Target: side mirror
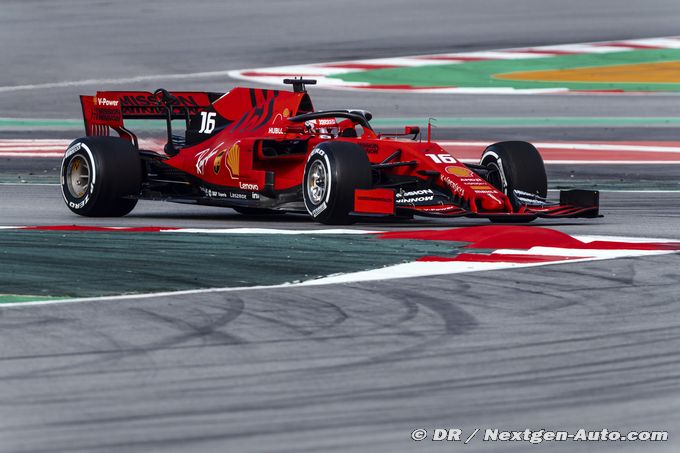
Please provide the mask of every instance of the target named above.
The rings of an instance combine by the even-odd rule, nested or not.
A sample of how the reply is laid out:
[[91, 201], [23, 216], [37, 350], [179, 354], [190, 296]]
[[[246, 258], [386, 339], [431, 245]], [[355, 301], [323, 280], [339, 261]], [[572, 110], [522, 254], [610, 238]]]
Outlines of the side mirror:
[[419, 126], [405, 126], [404, 133], [406, 135], [416, 135], [420, 133], [420, 129]]

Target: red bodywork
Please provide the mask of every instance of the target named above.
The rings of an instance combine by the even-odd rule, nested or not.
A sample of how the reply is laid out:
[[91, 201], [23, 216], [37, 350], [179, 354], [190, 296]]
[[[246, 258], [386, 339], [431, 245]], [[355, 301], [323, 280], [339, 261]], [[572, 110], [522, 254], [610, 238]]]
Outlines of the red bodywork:
[[[401, 210], [428, 216], [523, 217], [550, 217], [597, 216], [597, 207], [568, 203], [513, 207], [510, 198], [481, 177], [473, 168], [462, 163], [435, 142], [380, 135], [350, 118], [332, 117], [303, 122], [293, 121], [295, 116], [314, 112], [308, 92], [241, 88], [235, 88], [227, 93], [173, 92], [174, 100], [172, 104], [162, 104], [156, 95], [148, 92], [99, 91], [96, 96], [81, 96], [87, 135], [109, 135], [111, 129], [137, 145], [137, 136], [124, 126], [124, 119], [184, 119], [186, 123], [185, 143], [178, 144], [176, 154], [168, 155], [160, 149], [141, 151], [142, 158], [147, 162], [148, 186], [142, 197], [208, 204], [302, 210], [300, 203], [304, 168], [309, 153], [319, 143], [329, 141], [346, 141], [355, 143], [364, 149], [369, 160], [387, 177], [411, 184], [383, 186], [377, 184], [373, 190], [357, 190], [355, 194], [355, 214], [392, 215]], [[169, 174], [188, 183], [191, 189], [175, 190], [173, 185], [165, 187], [158, 181], [170, 179]], [[408, 164], [392, 166], [382, 165], [397, 153], [399, 162]]]

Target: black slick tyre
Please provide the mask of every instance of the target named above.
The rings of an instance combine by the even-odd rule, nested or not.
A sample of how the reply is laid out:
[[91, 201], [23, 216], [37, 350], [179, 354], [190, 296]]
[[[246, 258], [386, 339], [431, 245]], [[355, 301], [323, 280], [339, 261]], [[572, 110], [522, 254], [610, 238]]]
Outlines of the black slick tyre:
[[[508, 196], [514, 208], [518, 209], [521, 204], [516, 195], [516, 191], [523, 192], [544, 198], [547, 196], [547, 178], [544, 163], [537, 149], [530, 143], [518, 141], [507, 141], [493, 144], [486, 148], [481, 158], [480, 164], [487, 167], [490, 171], [487, 179], [493, 186]], [[515, 217], [509, 216], [505, 218], [492, 218], [492, 222], [511, 222], [532, 221], [532, 217], [521, 216]]]
[[364, 149], [355, 144], [346, 142], [323, 142], [316, 146], [310, 153], [305, 167], [302, 190], [305, 207], [309, 214], [318, 222], [325, 224], [349, 224], [356, 221], [350, 214], [354, 206], [354, 189], [369, 189], [371, 185], [371, 166]]
[[135, 207], [141, 189], [142, 169], [138, 152], [130, 142], [119, 138], [109, 137], [85, 137], [73, 141], [66, 152], [61, 166], [60, 181], [64, 200], [70, 210], [79, 215], [93, 217], [118, 217], [126, 215]]

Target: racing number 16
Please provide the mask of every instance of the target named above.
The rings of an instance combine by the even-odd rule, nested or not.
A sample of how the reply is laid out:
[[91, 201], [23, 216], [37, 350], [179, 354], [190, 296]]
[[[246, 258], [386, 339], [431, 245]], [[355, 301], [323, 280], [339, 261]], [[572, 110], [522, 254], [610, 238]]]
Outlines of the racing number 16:
[[456, 161], [454, 157], [449, 154], [425, 154], [432, 160], [437, 164], [446, 163], [455, 163]]
[[212, 133], [215, 128], [216, 122], [215, 123], [216, 112], [207, 112], [203, 111], [205, 112], [200, 112], [201, 116], [201, 128], [198, 133], [203, 133], [208, 134]]

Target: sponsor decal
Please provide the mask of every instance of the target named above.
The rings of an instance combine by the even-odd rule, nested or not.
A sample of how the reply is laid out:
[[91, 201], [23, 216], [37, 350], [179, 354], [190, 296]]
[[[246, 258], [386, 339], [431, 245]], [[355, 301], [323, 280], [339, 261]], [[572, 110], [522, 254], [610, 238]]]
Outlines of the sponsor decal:
[[248, 198], [247, 194], [234, 192], [230, 192], [228, 193], [211, 189], [211, 188], [201, 186], [200, 189], [205, 196], [212, 198], [222, 198], [239, 199], [244, 200]]
[[119, 125], [122, 121], [122, 117], [120, 109], [120, 101], [116, 99], [113, 100], [98, 96], [94, 96], [93, 101], [94, 107], [91, 111], [92, 121], [101, 125], [107, 125], [114, 126]]
[[213, 162], [213, 170], [215, 174], [219, 174], [220, 171], [223, 158], [227, 151], [225, 150], [224, 150], [218, 154], [215, 158]]
[[[152, 114], [165, 113], [165, 107], [158, 107], [158, 100], [153, 94], [141, 95], [128, 95], [120, 97], [120, 103], [127, 113], [134, 114]], [[191, 95], [176, 95], [179, 106], [189, 107], [191, 111], [195, 112], [200, 106], [199, 102]], [[150, 107], [157, 107], [155, 108], [148, 108]]]
[[240, 153], [240, 148], [237, 142], [227, 151], [227, 161], [226, 163], [232, 177], [239, 177]]
[[197, 153], [195, 157], [196, 157], [196, 168], [197, 174], [202, 175], [204, 174], [204, 170], [206, 163], [220, 151], [220, 147], [225, 143], [221, 142], [213, 148], [208, 148]]
[[118, 107], [120, 103], [119, 100], [111, 100], [101, 97], [94, 97], [94, 101], [96, 105], [101, 106], [109, 106]]
[[315, 217], [322, 212], [327, 208], [327, 205], [325, 201], [323, 203], [313, 210], [312, 211], [312, 216]]
[[338, 125], [335, 119], [317, 119], [315, 120], [310, 120], [305, 122], [306, 128], [317, 133], [325, 134], [330, 132], [327, 130], [338, 127]]
[[70, 201], [68, 203], [70, 207], [74, 209], [78, 209], [82, 208], [88, 203], [89, 199], [89, 194], [87, 194], [83, 200], [77, 203]]
[[457, 194], [460, 196], [464, 196], [465, 194], [465, 190], [457, 183], [446, 176], [442, 175], [441, 180], [452, 190], [453, 194]]
[[325, 153], [322, 149], [318, 148], [314, 148], [310, 155], [308, 159], [315, 155], [325, 156]]
[[433, 212], [448, 211], [452, 209], [460, 209], [460, 208], [454, 205], [440, 205], [442, 206], [437, 206], [419, 207], [418, 209], [424, 212]]
[[213, 198], [227, 198], [228, 196], [225, 192], [216, 191], [206, 187], [200, 187], [200, 189], [204, 194], [205, 196]]
[[409, 197], [421, 195], [432, 195], [434, 194], [432, 190], [430, 189], [423, 189], [421, 190], [412, 191], [404, 192], [400, 192], [396, 193], [396, 198], [407, 197]]
[[395, 194], [393, 189], [369, 189], [365, 190], [359, 189], [354, 190], [354, 211], [363, 213], [380, 214], [393, 215], [395, 211]]
[[287, 108], [284, 109], [282, 114], [284, 118], [286, 118], [290, 116], [290, 110]]
[[392, 198], [383, 197], [367, 196], [358, 196], [357, 199], [363, 201], [372, 201], [383, 202], [392, 203]]
[[456, 166], [448, 166], [444, 169], [447, 173], [461, 177], [466, 177], [473, 176], [473, 173], [468, 169], [464, 167]]
[[248, 190], [259, 191], [259, 186], [256, 184], [249, 183], [239, 182], [239, 186], [241, 189]]
[[413, 204], [423, 202], [433, 201], [434, 200], [434, 196], [421, 196], [423, 197], [401, 198], [396, 200], [397, 205], [398, 204]]
[[82, 146], [80, 142], [79, 142], [68, 148], [66, 152], [64, 157], [66, 158], [70, 156], [76, 152], [81, 149]]
[[121, 121], [121, 117], [120, 110], [116, 109], [106, 108], [98, 108], [92, 112], [92, 118], [94, 122], [99, 123], [113, 123], [113, 125], [117, 125]]
[[374, 154], [378, 153], [378, 144], [376, 143], [359, 143], [359, 147], [360, 146], [364, 149], [367, 154]]
[[285, 133], [283, 129], [284, 128], [276, 127], [272, 127], [268, 128], [268, 133], [271, 134], [280, 135], [284, 135]]
[[492, 187], [491, 187], [487, 185], [471, 185], [470, 188], [477, 191], [484, 190], [493, 190]]

